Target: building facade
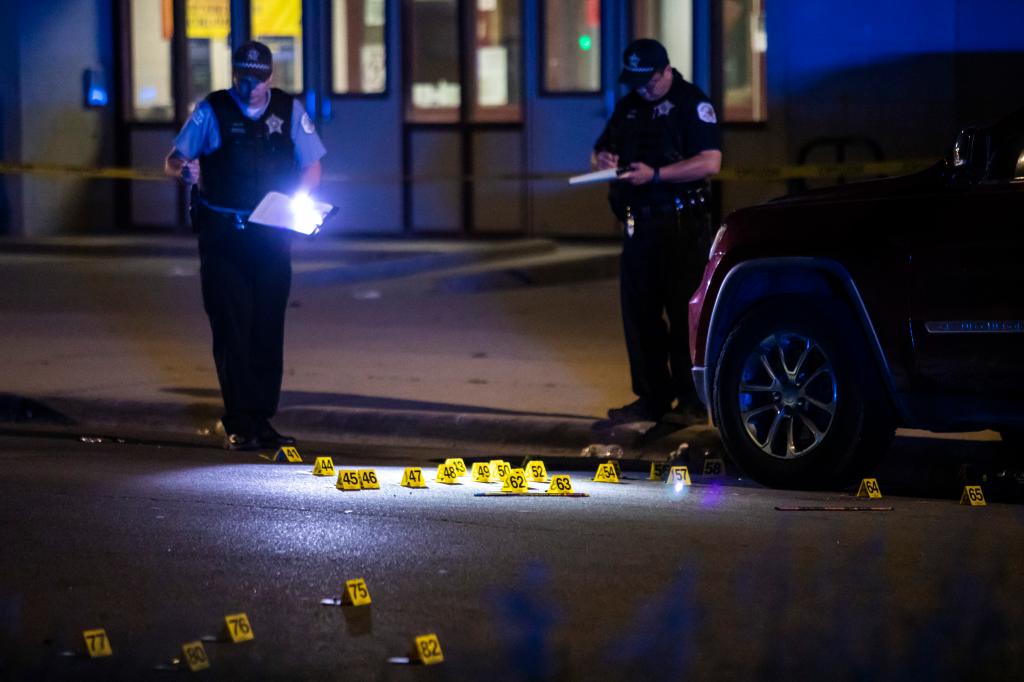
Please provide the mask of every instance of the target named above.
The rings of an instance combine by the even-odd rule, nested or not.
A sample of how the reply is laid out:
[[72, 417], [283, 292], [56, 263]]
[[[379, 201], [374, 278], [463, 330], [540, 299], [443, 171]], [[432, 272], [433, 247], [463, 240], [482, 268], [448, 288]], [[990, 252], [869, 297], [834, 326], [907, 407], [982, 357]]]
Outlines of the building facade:
[[[343, 209], [331, 231], [375, 235], [514, 235], [612, 237], [619, 233], [599, 187], [569, 188], [565, 175], [586, 170], [590, 148], [622, 90], [616, 83], [623, 48], [633, 37], [654, 36], [666, 43], [674, 65], [711, 95], [724, 126], [726, 168], [769, 167], [796, 162], [939, 157], [962, 124], [988, 121], [1024, 104], [1020, 0], [863, 0], [857, 3], [756, 0], [41, 0], [29, 3], [3, 0], [5, 21], [0, 23], [0, 130], [0, 161], [47, 166], [159, 168], [177, 130], [206, 92], [230, 85], [230, 49], [251, 37], [269, 43], [275, 55], [275, 84], [301, 97], [328, 148], [322, 197]], [[27, 235], [128, 230], [179, 231], [185, 229], [182, 190], [171, 182], [14, 173], [0, 176], [0, 234]], [[784, 182], [755, 180], [716, 183], [722, 212], [785, 192]]]

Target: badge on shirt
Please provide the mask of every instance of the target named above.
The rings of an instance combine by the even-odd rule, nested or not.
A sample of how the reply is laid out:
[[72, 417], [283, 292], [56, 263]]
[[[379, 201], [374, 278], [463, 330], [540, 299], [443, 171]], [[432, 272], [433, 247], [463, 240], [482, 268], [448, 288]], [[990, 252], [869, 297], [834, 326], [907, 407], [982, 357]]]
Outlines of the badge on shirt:
[[669, 100], [665, 100], [657, 106], [653, 108], [652, 118], [657, 118], [661, 116], [668, 116], [670, 111], [676, 106]]
[[698, 116], [701, 121], [708, 123], [716, 123], [717, 121], [715, 110], [710, 102], [702, 102], [698, 105], [697, 110]]
[[276, 133], [283, 134], [283, 128], [282, 128], [284, 121], [275, 114], [273, 114], [265, 120], [268, 130], [268, 136]]
[[308, 134], [312, 134], [315, 133], [315, 127], [313, 123], [308, 114], [304, 112], [301, 119], [301, 127], [304, 132]]
[[192, 120], [196, 125], [201, 126], [206, 116], [204, 107], [200, 105], [197, 105], [194, 110], [191, 117]]

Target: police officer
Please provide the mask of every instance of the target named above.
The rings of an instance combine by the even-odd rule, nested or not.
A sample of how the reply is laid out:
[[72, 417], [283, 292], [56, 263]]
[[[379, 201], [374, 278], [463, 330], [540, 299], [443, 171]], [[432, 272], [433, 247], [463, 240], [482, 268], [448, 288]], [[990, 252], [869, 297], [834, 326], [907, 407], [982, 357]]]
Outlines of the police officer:
[[320, 159], [326, 151], [301, 103], [279, 89], [271, 88], [272, 58], [269, 48], [260, 42], [247, 42], [232, 54], [233, 88], [211, 93], [195, 110], [178, 135], [165, 163], [165, 172], [193, 185], [191, 215], [198, 235], [202, 297], [212, 332], [214, 357], [224, 405], [225, 448], [233, 450], [247, 450], [295, 444], [295, 439], [278, 433], [270, 422], [278, 407], [283, 368], [284, 321], [291, 281], [291, 232], [247, 222], [249, 215], [269, 190], [288, 194], [317, 188], [321, 175]]
[[700, 282], [709, 246], [708, 177], [721, 170], [720, 134], [714, 109], [706, 95], [671, 66], [664, 46], [652, 39], [638, 39], [626, 47], [619, 81], [633, 90], [618, 102], [610, 119], [594, 147], [590, 163], [597, 169], [621, 168], [617, 181], [611, 184], [609, 199], [613, 212], [624, 223], [625, 235], [620, 264], [621, 305], [633, 390], [639, 399], [623, 407], [609, 410], [609, 418], [616, 422], [658, 421], [672, 412], [666, 420], [685, 425], [706, 420], [706, 411], [696, 397], [691, 375], [687, 314], [687, 301]]

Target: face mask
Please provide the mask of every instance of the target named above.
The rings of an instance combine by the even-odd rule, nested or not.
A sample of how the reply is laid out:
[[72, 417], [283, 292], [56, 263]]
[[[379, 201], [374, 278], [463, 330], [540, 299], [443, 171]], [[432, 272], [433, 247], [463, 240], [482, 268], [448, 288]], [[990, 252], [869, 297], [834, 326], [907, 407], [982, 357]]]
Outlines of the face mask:
[[239, 78], [236, 87], [239, 94], [243, 99], [248, 99], [257, 86], [262, 82], [254, 76], [244, 76]]

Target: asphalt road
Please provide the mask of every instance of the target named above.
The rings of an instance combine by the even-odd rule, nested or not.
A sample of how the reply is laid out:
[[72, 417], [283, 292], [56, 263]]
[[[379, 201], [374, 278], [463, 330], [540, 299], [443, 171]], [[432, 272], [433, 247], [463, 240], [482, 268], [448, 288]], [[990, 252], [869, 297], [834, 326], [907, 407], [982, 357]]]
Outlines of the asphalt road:
[[[219, 632], [226, 614], [246, 612], [256, 639], [242, 644], [207, 642], [211, 679], [491, 679], [1020, 679], [1024, 678], [1024, 505], [995, 503], [975, 508], [957, 505], [955, 471], [962, 458], [957, 446], [935, 441], [897, 444], [893, 464], [879, 472], [882, 500], [859, 500], [846, 493], [801, 493], [767, 490], [734, 477], [703, 479], [681, 490], [628, 470], [624, 485], [593, 483], [593, 462], [552, 461], [548, 469], [566, 471], [586, 498], [498, 498], [473, 496], [495, 487], [471, 482], [449, 487], [432, 482], [437, 459], [453, 452], [388, 448], [304, 448], [305, 465], [273, 464], [255, 454], [227, 453], [191, 442], [81, 442], [76, 434], [30, 434], [7, 431], [0, 435], [0, 628], [3, 677], [11, 679], [172, 679], [189, 673], [154, 669], [179, 655], [182, 643]], [[311, 476], [314, 455], [331, 455], [337, 465], [374, 467], [384, 485], [377, 491], [340, 492], [330, 479]], [[407, 652], [414, 635], [437, 634], [445, 662], [428, 668], [387, 662]], [[320, 599], [339, 596], [345, 579], [364, 577], [373, 601], [367, 608], [322, 606]], [[114, 656], [91, 660], [82, 656], [82, 630], [100, 627], [109, 635]], [[776, 506], [892, 506], [892, 512], [785, 512]], [[431, 466], [426, 491], [399, 487], [402, 466]], [[459, 452], [489, 459], [499, 452]]]

